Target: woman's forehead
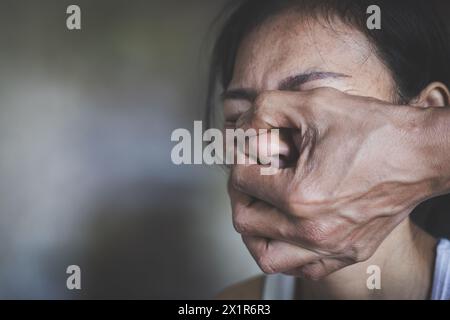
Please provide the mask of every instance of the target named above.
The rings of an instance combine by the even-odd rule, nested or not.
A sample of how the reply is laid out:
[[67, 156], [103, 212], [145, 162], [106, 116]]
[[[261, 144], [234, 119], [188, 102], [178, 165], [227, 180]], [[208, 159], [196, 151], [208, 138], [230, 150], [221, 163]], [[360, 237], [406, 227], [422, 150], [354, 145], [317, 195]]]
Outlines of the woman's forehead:
[[363, 74], [370, 69], [375, 72], [384, 66], [372, 51], [372, 47], [366, 37], [359, 31], [338, 21], [329, 22], [311, 18], [306, 19], [296, 13], [286, 13], [268, 20], [245, 37], [238, 50], [234, 72], [230, 87], [257, 87], [261, 89], [274, 89], [275, 85], [282, 79], [290, 76], [294, 73], [303, 73], [313, 70], [331, 71], [355, 76], [359, 73]]

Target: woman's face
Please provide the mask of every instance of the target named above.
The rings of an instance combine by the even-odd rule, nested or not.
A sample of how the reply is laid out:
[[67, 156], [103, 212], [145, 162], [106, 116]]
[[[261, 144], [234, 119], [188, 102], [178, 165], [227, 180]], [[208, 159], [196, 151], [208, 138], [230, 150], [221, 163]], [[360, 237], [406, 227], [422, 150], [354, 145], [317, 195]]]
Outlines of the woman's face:
[[357, 30], [338, 21], [331, 23], [314, 19], [305, 19], [297, 13], [283, 13], [265, 22], [244, 39], [238, 51], [233, 77], [231, 82], [224, 95], [224, 113], [227, 126], [232, 126], [239, 116], [250, 107], [253, 99], [262, 91], [277, 90], [302, 91], [326, 86], [334, 88], [353, 95], [369, 96], [384, 100], [392, 100], [395, 96], [395, 84], [389, 71], [379, 59], [365, 36]]

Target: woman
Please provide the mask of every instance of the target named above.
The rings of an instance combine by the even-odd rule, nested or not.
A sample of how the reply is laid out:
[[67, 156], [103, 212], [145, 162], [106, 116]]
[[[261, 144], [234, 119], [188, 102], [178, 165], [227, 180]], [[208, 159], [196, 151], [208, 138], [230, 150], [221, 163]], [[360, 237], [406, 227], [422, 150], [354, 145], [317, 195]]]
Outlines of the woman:
[[[450, 55], [448, 34], [430, 2], [410, 1], [377, 1], [381, 11], [381, 30], [369, 30], [366, 23], [369, 16], [365, 12], [372, 2], [360, 0], [274, 0], [260, 1], [246, 0], [238, 3], [221, 32], [216, 43], [212, 64], [209, 95], [209, 110], [211, 116], [217, 78], [225, 91], [223, 104], [226, 127], [233, 127], [241, 115], [252, 106], [252, 102], [259, 93], [272, 90], [307, 91], [320, 87], [330, 87], [352, 95], [371, 97], [388, 102], [426, 108], [450, 105], [450, 73], [447, 59]], [[450, 299], [450, 242], [443, 239], [435, 239], [407, 219], [395, 228], [379, 247], [373, 256], [366, 261], [349, 266], [317, 281], [280, 275], [255, 278], [227, 289], [218, 297], [228, 299], [257, 299], [261, 298], [282, 299]], [[381, 289], [370, 289], [367, 283], [371, 266], [378, 267], [381, 272]], [[294, 79], [289, 86], [282, 86], [286, 79]]]

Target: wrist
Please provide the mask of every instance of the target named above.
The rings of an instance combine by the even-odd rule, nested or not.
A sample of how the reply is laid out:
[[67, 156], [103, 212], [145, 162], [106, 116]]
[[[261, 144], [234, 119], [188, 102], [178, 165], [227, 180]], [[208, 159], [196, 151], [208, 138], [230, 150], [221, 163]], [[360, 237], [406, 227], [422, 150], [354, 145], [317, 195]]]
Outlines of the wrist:
[[407, 147], [411, 151], [415, 161], [416, 166], [415, 171], [417, 174], [422, 175], [421, 179], [426, 183], [426, 189], [423, 194], [428, 198], [450, 193], [450, 109], [440, 107], [438, 108], [426, 108], [404, 107], [408, 115], [404, 117], [404, 122], [400, 129], [407, 138]]

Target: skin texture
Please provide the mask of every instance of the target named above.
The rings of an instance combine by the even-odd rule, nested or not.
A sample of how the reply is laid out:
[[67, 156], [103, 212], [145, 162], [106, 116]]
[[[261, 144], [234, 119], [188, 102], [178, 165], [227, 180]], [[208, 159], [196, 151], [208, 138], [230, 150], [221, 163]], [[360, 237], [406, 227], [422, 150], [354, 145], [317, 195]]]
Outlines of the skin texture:
[[[448, 111], [444, 114], [438, 107], [448, 104], [448, 89], [441, 83], [432, 83], [408, 106], [397, 106], [387, 102], [396, 100], [395, 84], [389, 71], [376, 55], [365, 37], [356, 30], [337, 21], [330, 24], [285, 12], [265, 22], [244, 39], [239, 50], [232, 81], [224, 96], [225, 126], [247, 129], [285, 128], [289, 134], [281, 136], [281, 157], [295, 161], [284, 161], [274, 176], [260, 176], [260, 165], [236, 165], [232, 167], [229, 184], [234, 226], [264, 273], [284, 273], [304, 278], [296, 297], [305, 298], [373, 298], [365, 286], [367, 262], [384, 266], [383, 277], [391, 280], [377, 298], [394, 297], [424, 299], [428, 297], [431, 280], [435, 240], [409, 223], [408, 215], [421, 201], [449, 191], [449, 171], [445, 153], [449, 147], [441, 135], [448, 134]], [[318, 74], [294, 86], [283, 85], [298, 74]], [[307, 279], [321, 280], [316, 284]], [[340, 76], [321, 76], [332, 73]], [[416, 285], [407, 285], [411, 279]], [[409, 278], [402, 274], [413, 274]]]

